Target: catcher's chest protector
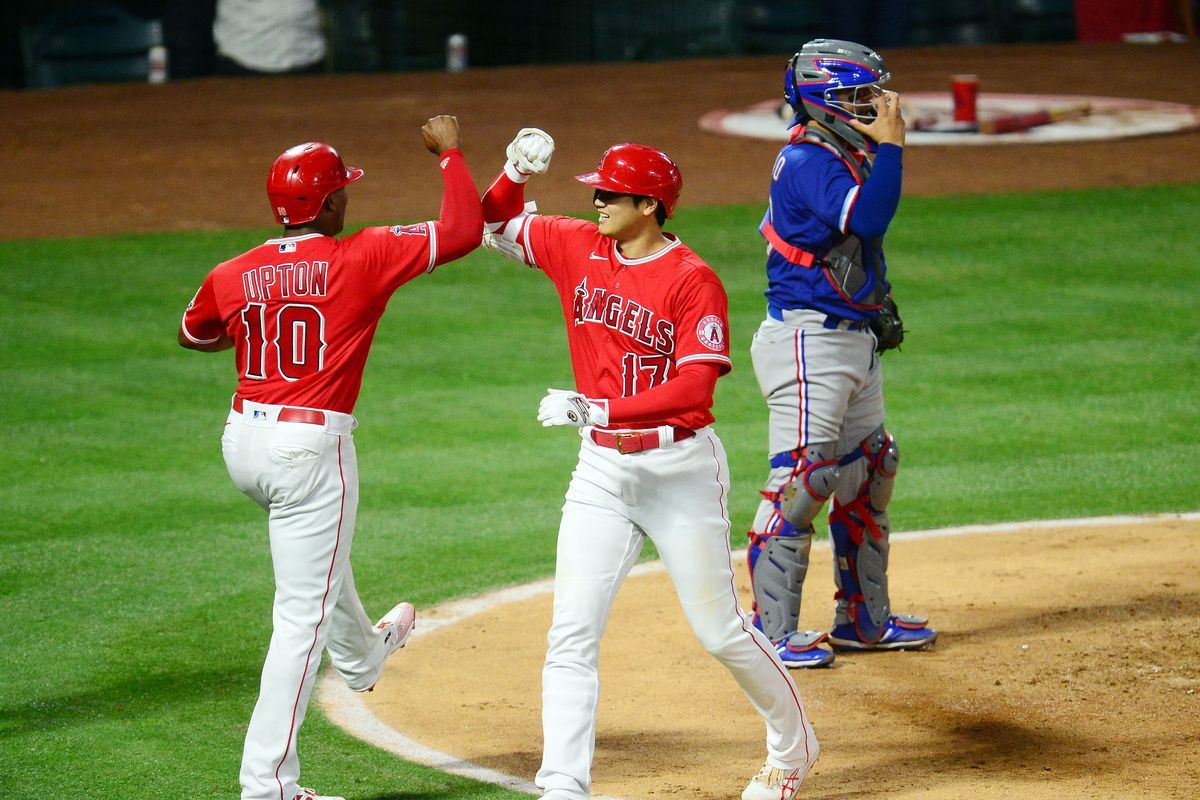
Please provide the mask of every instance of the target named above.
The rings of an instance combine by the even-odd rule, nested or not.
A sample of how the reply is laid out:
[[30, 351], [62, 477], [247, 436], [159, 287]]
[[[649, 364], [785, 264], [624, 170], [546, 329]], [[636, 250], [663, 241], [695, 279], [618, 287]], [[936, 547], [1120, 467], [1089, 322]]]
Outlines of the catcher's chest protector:
[[[823, 270], [827, 279], [852, 306], [864, 310], [876, 310], [882, 307], [886, 293], [883, 271], [882, 236], [865, 240], [853, 233], [848, 233], [815, 262]], [[807, 128], [803, 140], [833, 150], [847, 166], [853, 178], [861, 186], [870, 175], [871, 163], [867, 158], [857, 161], [837, 137], [815, 128]], [[867, 268], [864, 247], [872, 254], [871, 267]]]

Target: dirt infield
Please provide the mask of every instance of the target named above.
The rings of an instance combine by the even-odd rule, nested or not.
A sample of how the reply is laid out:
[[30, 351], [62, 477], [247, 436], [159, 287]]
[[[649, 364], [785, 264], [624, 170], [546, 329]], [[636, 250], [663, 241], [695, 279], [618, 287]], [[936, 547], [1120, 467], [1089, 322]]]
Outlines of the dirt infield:
[[[616, 141], [640, 141], [660, 146], [679, 160], [685, 179], [683, 205], [762, 201], [776, 144], [703, 133], [696, 122], [707, 110], [740, 108], [781, 94], [782, 56], [670, 63], [511, 68], [465, 73], [193, 80], [162, 85], [118, 85], [33, 92], [0, 92], [0, 239], [121, 232], [270, 226], [271, 220], [263, 189], [267, 167], [283, 148], [312, 138], [330, 141], [369, 175], [351, 194], [350, 221], [412, 221], [436, 215], [441, 186], [432, 160], [423, 152], [417, 127], [433, 113], [456, 113], [464, 125], [465, 149], [477, 182], [484, 186], [503, 160], [503, 147], [522, 125], [542, 125], [558, 138], [555, 170], [536, 190], [542, 209], [564, 212], [585, 211], [588, 197], [568, 176], [591, 170], [603, 149]], [[1084, 94], [1166, 100], [1200, 106], [1200, 45], [1138, 46], [1113, 44], [926, 49], [886, 52], [897, 91], [947, 91], [951, 73], [977, 72], [983, 91]], [[1147, 139], [1031, 147], [913, 148], [906, 156], [905, 183], [908, 194], [972, 193], [1105, 185], [1138, 185], [1200, 180], [1200, 132]]]
[[[1177, 521], [1156, 524], [906, 541], [894, 548], [895, 606], [930, 614], [945, 636], [935, 652], [844, 657], [834, 669], [798, 676], [826, 752], [802, 796], [928, 798], [1186, 798], [1200, 777], [1200, 524]], [[0, 240], [111, 233], [268, 227], [272, 221], [262, 187], [270, 161], [287, 146], [310, 139], [329, 140], [368, 175], [351, 190], [350, 222], [409, 222], [436, 216], [440, 187], [436, 166], [420, 145], [419, 124], [435, 113], [458, 114], [475, 180], [482, 188], [502, 163], [504, 146], [520, 126], [542, 125], [559, 139], [554, 169], [535, 192], [543, 211], [584, 212], [589, 196], [569, 176], [591, 170], [603, 149], [616, 141], [643, 141], [671, 152], [686, 176], [682, 205], [762, 202], [777, 144], [703, 133], [696, 122], [707, 110], [744, 107], [779, 94], [784, 53], [776, 57], [671, 63], [511, 68], [469, 73], [229, 79], [0, 93]], [[695, 644], [661, 574], [633, 578], [621, 594], [603, 651], [604, 692], [595, 773], [596, 793], [631, 798], [733, 798], [762, 759], [760, 725], [728, 676]], [[540, 755], [539, 676], [551, 603], [542, 595], [415, 640], [369, 702], [374, 711], [429, 746], [513, 775], [532, 777]], [[983, 91], [1132, 97], [1200, 105], [1200, 44], [1164, 46], [1072, 45], [928, 49], [887, 53], [897, 91], [943, 91], [952, 73], [976, 72]], [[1026, 147], [912, 147], [904, 159], [907, 194], [954, 194], [1200, 181], [1200, 131], [1148, 139]], [[801, 624], [825, 628], [830, 610], [816, 570]]]
[[[943, 634], [933, 652], [842, 655], [832, 669], [794, 672], [823, 747], [823, 754], [801, 795], [806, 798], [988, 799], [1193, 798], [1200, 778], [1200, 574], [1200, 519], [898, 540], [892, 550], [895, 607], [929, 613]], [[618, 597], [601, 651], [601, 692], [593, 790], [596, 795], [624, 798], [696, 797], [705, 800], [736, 797], [763, 757], [762, 724], [729, 675], [696, 644], [664, 572], [651, 571], [629, 578]], [[506, 774], [531, 779], [540, 764], [540, 673], [551, 609], [549, 593], [497, 606], [413, 640], [366, 702], [378, 717], [428, 747]], [[826, 627], [832, 612], [832, 576], [813, 569], [801, 627]], [[742, 603], [751, 599], [743, 561], [737, 564]], [[828, 563], [828, 546], [814, 547], [814, 564]], [[413, 687], [436, 687], [437, 702]], [[440, 614], [434, 609], [423, 621], [436, 627]]]

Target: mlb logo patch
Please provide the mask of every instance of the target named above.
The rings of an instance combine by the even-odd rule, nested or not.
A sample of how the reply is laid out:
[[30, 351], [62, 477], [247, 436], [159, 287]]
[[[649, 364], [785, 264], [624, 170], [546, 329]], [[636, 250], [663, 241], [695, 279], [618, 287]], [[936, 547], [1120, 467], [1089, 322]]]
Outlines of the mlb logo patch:
[[294, 242], [284, 242], [279, 245], [279, 253], [291, 253], [296, 252], [297, 248], [297, 244]]
[[255, 409], [253, 412], [253, 419], [265, 419], [268, 415], [266, 411], [259, 409]]

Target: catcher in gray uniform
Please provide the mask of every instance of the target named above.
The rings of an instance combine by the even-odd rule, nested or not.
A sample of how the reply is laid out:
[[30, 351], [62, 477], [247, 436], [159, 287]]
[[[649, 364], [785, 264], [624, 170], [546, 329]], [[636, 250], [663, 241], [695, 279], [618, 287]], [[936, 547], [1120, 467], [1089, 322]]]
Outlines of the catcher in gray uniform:
[[[890, 76], [879, 54], [852, 41], [822, 40], [809, 41], [787, 64], [784, 94], [796, 114], [789, 139], [773, 166], [769, 207], [759, 230], [768, 242], [768, 311], [751, 344], [753, 366], [770, 411], [769, 433], [770, 471], [752, 528], [748, 556], [755, 598], [755, 620], [789, 667], [827, 666], [835, 654], [820, 646], [827, 641], [837, 651], [924, 648], [938, 637], [924, 618], [891, 613], [887, 580], [889, 525], [887, 510], [899, 461], [899, 447], [884, 426], [881, 351], [898, 346], [904, 332], [888, 281], [882, 239], [899, 204], [905, 131], [899, 96], [880, 87]], [[829, 527], [833, 546], [837, 605], [830, 633], [796, 630], [816, 517], [830, 498]]]

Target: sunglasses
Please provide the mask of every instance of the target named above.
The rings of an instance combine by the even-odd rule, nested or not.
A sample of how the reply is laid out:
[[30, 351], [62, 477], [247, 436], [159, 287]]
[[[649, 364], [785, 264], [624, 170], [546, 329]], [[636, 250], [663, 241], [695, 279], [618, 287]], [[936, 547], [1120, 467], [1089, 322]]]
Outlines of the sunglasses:
[[593, 201], [599, 201], [606, 205], [610, 204], [624, 197], [633, 197], [633, 195], [626, 193], [620, 193], [599, 189], [595, 189], [594, 194]]

